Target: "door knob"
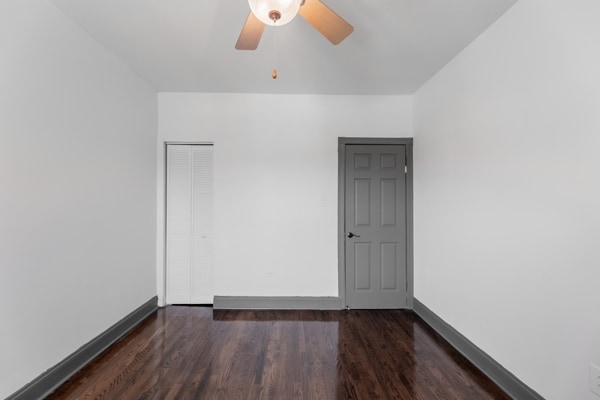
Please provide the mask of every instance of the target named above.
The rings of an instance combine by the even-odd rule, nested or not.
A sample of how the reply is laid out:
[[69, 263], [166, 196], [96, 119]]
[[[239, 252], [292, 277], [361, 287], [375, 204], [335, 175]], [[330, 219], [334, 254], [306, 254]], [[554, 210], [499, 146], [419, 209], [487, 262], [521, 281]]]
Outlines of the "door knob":
[[360, 235], [357, 235], [351, 232], [350, 231], [347, 235], [348, 238], [356, 237], [360, 237]]

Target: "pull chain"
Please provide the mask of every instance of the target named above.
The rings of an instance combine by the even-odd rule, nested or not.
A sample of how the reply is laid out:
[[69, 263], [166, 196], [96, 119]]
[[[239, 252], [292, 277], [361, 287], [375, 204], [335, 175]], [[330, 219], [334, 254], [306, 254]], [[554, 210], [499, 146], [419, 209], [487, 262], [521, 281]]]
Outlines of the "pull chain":
[[273, 34], [273, 60], [274, 68], [272, 72], [272, 77], [273, 79], [277, 79], [277, 71], [276, 67], [277, 63], [277, 59], [276, 32], [277, 31], [276, 27], [276, 23], [277, 19], [273, 17], [273, 29], [274, 27]]

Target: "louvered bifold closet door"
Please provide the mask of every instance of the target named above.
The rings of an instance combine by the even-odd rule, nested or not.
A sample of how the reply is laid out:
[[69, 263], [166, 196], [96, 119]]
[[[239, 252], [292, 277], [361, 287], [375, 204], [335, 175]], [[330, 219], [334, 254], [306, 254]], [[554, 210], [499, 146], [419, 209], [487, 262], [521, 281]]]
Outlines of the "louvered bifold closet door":
[[205, 145], [192, 146], [192, 230], [191, 235], [192, 239], [191, 252], [191, 304], [212, 304], [213, 300], [213, 183], [213, 147]]
[[166, 300], [168, 304], [211, 304], [213, 300], [213, 147], [209, 145], [167, 145], [167, 200], [166, 265]]

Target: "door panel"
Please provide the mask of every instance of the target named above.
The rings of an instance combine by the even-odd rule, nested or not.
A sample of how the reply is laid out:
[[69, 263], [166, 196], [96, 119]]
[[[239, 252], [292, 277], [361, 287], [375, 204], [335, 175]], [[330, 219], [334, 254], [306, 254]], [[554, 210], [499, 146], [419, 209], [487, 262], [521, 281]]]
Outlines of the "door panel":
[[370, 226], [371, 206], [371, 183], [370, 179], [355, 179], [354, 183], [355, 191], [355, 221], [354, 219], [355, 226]]
[[189, 303], [190, 289], [189, 277], [190, 273], [190, 259], [191, 243], [189, 239], [189, 235], [191, 228], [191, 204], [189, 200], [191, 196], [189, 182], [191, 175], [191, 154], [188, 148], [184, 146], [169, 146], [167, 154], [167, 200], [166, 233], [166, 300], [170, 303]]
[[354, 169], [357, 170], [368, 170], [370, 169], [371, 159], [371, 155], [369, 154], [359, 153], [354, 155]]
[[345, 237], [345, 251], [346, 303], [351, 308], [405, 308], [407, 303], [406, 210], [406, 178], [405, 174], [406, 150], [405, 145], [355, 145], [347, 144], [345, 148], [345, 226], [346, 234], [351, 233], [357, 236]]
[[397, 222], [396, 218], [397, 208], [397, 202], [398, 200], [396, 196], [397, 188], [396, 189], [397, 184], [396, 179], [391, 179], [381, 179], [380, 183], [381, 185], [381, 207], [380, 211], [381, 221], [381, 226], [395, 226]]
[[371, 243], [354, 243], [354, 247], [355, 263], [363, 267], [354, 270], [355, 274], [355, 290], [371, 290]]
[[213, 153], [212, 146], [193, 145], [192, 150], [192, 212], [191, 217], [193, 225], [191, 235], [192, 242], [191, 263], [191, 272], [190, 277], [191, 283], [190, 304], [213, 304], [213, 270], [214, 266], [213, 243]]
[[382, 290], [394, 290], [398, 289], [397, 284], [397, 267], [398, 263], [397, 256], [397, 243], [381, 243], [380, 250], [381, 248], [381, 268], [382, 272], [381, 277], [381, 286]]

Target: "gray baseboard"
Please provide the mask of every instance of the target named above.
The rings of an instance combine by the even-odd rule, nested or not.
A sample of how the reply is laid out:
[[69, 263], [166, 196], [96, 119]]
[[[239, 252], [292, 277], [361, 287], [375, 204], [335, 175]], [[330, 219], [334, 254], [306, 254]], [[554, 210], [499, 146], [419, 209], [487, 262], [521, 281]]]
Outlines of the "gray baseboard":
[[458, 331], [448, 324], [417, 299], [415, 297], [413, 311], [464, 356], [508, 394], [514, 399], [521, 400], [543, 400], [545, 399], [528, 386], [470, 341]]
[[157, 297], [155, 296], [98, 336], [80, 348], [72, 354], [56, 365], [40, 375], [28, 384], [7, 398], [6, 400], [25, 400], [42, 399], [53, 391], [115, 342], [141, 322], [152, 313], [157, 310]]
[[283, 310], [288, 309], [295, 310], [338, 310], [342, 309], [341, 300], [339, 297], [275, 297], [231, 296], [214, 296], [213, 309], [260, 309]]

